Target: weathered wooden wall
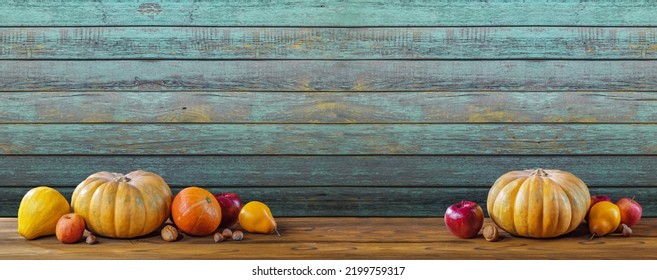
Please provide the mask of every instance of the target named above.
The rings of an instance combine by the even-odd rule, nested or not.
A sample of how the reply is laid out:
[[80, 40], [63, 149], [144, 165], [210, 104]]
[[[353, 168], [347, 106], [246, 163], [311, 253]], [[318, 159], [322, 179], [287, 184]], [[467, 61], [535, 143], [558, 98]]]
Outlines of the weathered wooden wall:
[[490, 0], [486, 1], [450, 0], [426, 1], [404, 0], [305, 1], [277, 0], [239, 1], [17, 0], [0, 2], [0, 216], [15, 216], [22, 195], [37, 184], [55, 186], [69, 198], [74, 187], [91, 173], [103, 170], [121, 172], [143, 169], [160, 173], [175, 191], [194, 184], [216, 191], [236, 191], [246, 200], [264, 200], [278, 216], [441, 216], [448, 205], [465, 198], [484, 204], [488, 189], [497, 177], [509, 170], [539, 167], [570, 170], [588, 183], [593, 193], [605, 193], [615, 198], [635, 195], [649, 217], [657, 214], [657, 1]]

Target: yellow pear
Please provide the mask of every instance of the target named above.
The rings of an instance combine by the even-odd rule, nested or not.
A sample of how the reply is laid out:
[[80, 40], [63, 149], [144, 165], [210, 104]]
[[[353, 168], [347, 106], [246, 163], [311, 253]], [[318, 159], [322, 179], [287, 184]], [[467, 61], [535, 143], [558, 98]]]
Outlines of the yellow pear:
[[54, 235], [56, 231], [56, 225], [60, 217], [66, 214], [70, 213], [70, 207], [68, 202], [64, 196], [56, 190], [49, 187], [41, 186], [32, 189], [26, 193], [21, 202], [18, 211], [18, 232], [26, 239], [31, 240], [43, 236]]
[[251, 201], [243, 206], [239, 214], [239, 225], [245, 230], [252, 233], [258, 233], [269, 234], [276, 231], [277, 233], [277, 224], [268, 206], [262, 202], [256, 201]]

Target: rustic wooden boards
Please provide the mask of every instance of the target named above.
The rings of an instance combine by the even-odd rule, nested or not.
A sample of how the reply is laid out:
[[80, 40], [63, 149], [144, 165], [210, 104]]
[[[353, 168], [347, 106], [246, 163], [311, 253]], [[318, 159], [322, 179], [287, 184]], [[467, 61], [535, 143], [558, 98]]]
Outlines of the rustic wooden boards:
[[[552, 92], [493, 92], [489, 91], [447, 92], [420, 91], [416, 92], [356, 92], [352, 91], [334, 92], [259, 92], [206, 91], [106, 92], [91, 91], [83, 92], [27, 92], [0, 93], [0, 119], [7, 123], [27, 124], [38, 123], [169, 123], [238, 123], [351, 124], [366, 123], [416, 124], [421, 123], [470, 124], [491, 123], [548, 124], [573, 123], [601, 124], [654, 123], [657, 119], [657, 92], [588, 92], [574, 91]], [[93, 107], [93, 110], [79, 110], [85, 107]]]
[[146, 26], [120, 27], [54, 27], [0, 28], [0, 53], [4, 58], [21, 59], [182, 59], [413, 59], [580, 59], [655, 59], [657, 55], [657, 34], [654, 28], [636, 27], [489, 27], [408, 27], [404, 28], [366, 27], [351, 28], [319, 27], [294, 28], [286, 27], [153, 27]]
[[18, 124], [0, 127], [0, 134], [12, 135], [12, 139], [0, 139], [0, 149], [7, 155], [159, 155], [183, 154], [188, 156], [205, 155], [426, 155], [509, 155], [557, 155], [561, 154], [576, 155], [632, 155], [657, 154], [657, 126], [650, 124], [472, 124], [375, 124], [265, 124], [135, 124], [128, 126], [121, 124]]
[[[144, 169], [162, 174], [175, 191], [192, 184], [217, 190], [234, 187], [249, 199], [260, 199], [274, 204], [274, 211], [289, 216], [317, 215], [372, 216], [438, 216], [451, 202], [468, 198], [482, 202], [493, 180], [508, 170], [540, 167], [566, 169], [583, 178], [594, 191], [615, 197], [634, 196], [645, 205], [656, 199], [657, 123], [657, 9], [652, 1], [501, 0], [479, 1], [455, 0], [425, 1], [364, 0], [350, 1], [156, 1], [13, 0], [0, 4], [0, 197], [6, 197], [0, 209], [1, 216], [14, 216], [19, 198], [33, 186], [50, 184], [69, 196], [74, 186], [93, 172], [104, 170], [119, 172]], [[657, 210], [647, 205], [645, 215], [657, 216]], [[388, 197], [401, 197], [394, 204]]]
[[82, 0], [48, 1], [28, 0], [15, 0], [0, 4], [0, 17], [4, 26], [51, 26], [55, 25], [74, 26], [159, 25], [224, 26], [430, 26], [492, 26], [523, 25], [640, 26], [657, 26], [657, 20], [654, 16], [657, 11], [651, 0], [625, 1], [608, 0], [588, 2], [576, 0], [542, 0], [536, 1], [508, 0], [490, 0], [485, 2], [462, 0], [412, 1], [378, 0], [336, 1], [303, 1], [285, 0], [263, 1], [242, 1], [238, 3], [228, 0], [197, 1], [192, 3], [172, 0], [149, 2], [135, 0], [91, 2]]
[[3, 91], [232, 91], [393, 91], [397, 92], [414, 91], [568, 91], [650, 91], [657, 87], [657, 73], [653, 70], [657, 64], [652, 60], [443, 60], [245, 60], [144, 60], [103, 60], [99, 61], [81, 60], [11, 60], [0, 64], [0, 74], [3, 78]]
[[[559, 167], [571, 171], [593, 187], [653, 187], [656, 179], [653, 170], [657, 162], [657, 156], [536, 156], [511, 155], [491, 156], [456, 155], [436, 156], [373, 155], [355, 156], [328, 155], [324, 156], [300, 155], [251, 156], [247, 155], [193, 156], [183, 155], [119, 156], [111, 155], [33, 156], [13, 155], [0, 158], [0, 165], [13, 167], [2, 172], [4, 186], [32, 186], [44, 184], [54, 186], [75, 186], [96, 170], [110, 170], [118, 167], [128, 170], [143, 169], [156, 170], [174, 187], [193, 185], [222, 187], [227, 186], [249, 186], [272, 187], [293, 186], [302, 192], [306, 186], [375, 186], [408, 187], [412, 186], [433, 187], [489, 187], [500, 176], [516, 166], [543, 167], [547, 169]], [[433, 205], [418, 205], [418, 207], [433, 207]], [[637, 197], [637, 201], [642, 202], [642, 198]], [[387, 188], [380, 188], [384, 193]]]
[[[419, 217], [442, 217], [446, 209], [444, 205], [450, 205], [459, 200], [486, 201], [489, 189], [485, 187], [475, 187], [449, 186], [437, 187], [354, 186], [303, 186], [303, 192], [299, 187], [293, 186], [282, 187], [278, 186], [257, 187], [239, 186], [209, 187], [208, 190], [214, 193], [225, 192], [232, 192], [239, 193], [244, 201], [258, 200], [266, 201], [275, 216], [296, 217], [313, 216], [317, 217], [356, 216], [364, 216]], [[590, 189], [591, 194], [610, 193], [620, 197], [634, 197], [642, 202], [643, 214], [653, 216], [657, 211], [657, 204], [648, 202], [657, 200], [657, 191], [649, 187], [599, 187]], [[21, 200], [27, 190], [23, 187], [3, 187], [3, 194], [0, 198], [0, 216], [15, 217]], [[57, 187], [66, 198], [71, 198], [73, 187]], [[182, 189], [178, 187], [172, 189], [173, 193], [177, 193]]]
[[99, 243], [92, 246], [84, 243], [64, 245], [51, 236], [26, 242], [17, 232], [15, 219], [0, 219], [0, 259], [214, 259], [374, 259], [424, 259], [433, 260], [456, 259], [489, 259], [493, 260], [506, 259], [518, 260], [537, 259], [609, 259], [628, 260], [657, 258], [657, 221], [653, 219], [644, 219], [634, 227], [634, 235], [628, 238], [616, 234], [590, 240], [587, 227], [583, 225], [574, 232], [563, 237], [543, 240], [514, 237], [502, 232], [502, 239], [497, 242], [486, 242], [482, 236], [472, 239], [459, 239], [450, 235], [446, 229], [442, 219], [435, 218], [278, 218], [280, 236], [247, 233], [243, 241], [225, 241], [216, 245], [210, 237], [185, 237], [178, 242], [168, 243], [157, 236], [126, 240], [98, 238]]

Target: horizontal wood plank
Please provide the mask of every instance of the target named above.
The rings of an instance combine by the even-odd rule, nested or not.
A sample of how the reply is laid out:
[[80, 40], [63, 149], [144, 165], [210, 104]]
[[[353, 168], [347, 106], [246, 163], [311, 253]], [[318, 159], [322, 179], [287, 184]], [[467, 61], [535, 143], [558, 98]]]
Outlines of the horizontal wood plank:
[[[125, 240], [97, 237], [99, 243], [92, 246], [84, 243], [76, 244], [62, 244], [53, 236], [27, 241], [17, 233], [16, 219], [0, 219], [0, 259], [133, 259], [137, 260], [152, 259], [215, 259], [219, 260], [238, 259], [268, 260], [273, 259], [289, 260], [294, 259], [326, 259], [349, 260], [355, 259], [378, 260], [419, 259], [423, 260], [454, 259], [496, 260], [505, 259], [517, 260], [554, 259], [572, 260], [577, 259], [607, 259], [630, 260], [640, 259], [653, 260], [657, 257], [657, 219], [643, 219], [633, 229], [634, 234], [628, 238], [615, 234], [589, 240], [590, 234], [586, 225], [582, 225], [573, 232], [563, 237], [551, 239], [531, 239], [512, 236], [505, 232], [500, 233], [502, 239], [497, 242], [487, 242], [481, 235], [471, 239], [460, 239], [449, 234], [442, 218], [332, 218], [307, 217], [303, 218], [277, 218], [280, 236], [246, 233], [244, 239], [239, 242], [229, 240], [216, 245], [211, 236], [201, 237], [184, 236], [181, 240], [173, 243], [164, 241], [157, 235]], [[484, 224], [490, 224], [492, 220], [486, 219]], [[406, 271], [405, 276], [412, 273]]]
[[657, 174], [652, 167], [657, 166], [657, 156], [111, 156], [0, 156], [0, 177], [4, 186], [75, 186], [91, 174], [100, 171], [109, 171], [126, 173], [140, 168], [160, 174], [173, 187], [194, 185], [222, 187], [227, 186], [392, 186], [416, 187], [451, 186], [455, 187], [490, 186], [499, 176], [511, 170], [538, 168], [568, 170], [592, 187], [648, 187], [657, 186]]
[[[362, 217], [377, 216], [400, 217], [438, 217], [443, 215], [445, 210], [452, 204], [462, 200], [470, 200], [480, 204], [487, 216], [487, 211], [485, 206], [489, 188], [484, 187], [345, 187], [328, 187], [204, 187], [212, 193], [229, 192], [236, 192], [244, 202], [256, 200], [264, 202], [268, 205], [275, 216], [288, 217], [329, 216], [358, 216]], [[642, 205], [644, 217], [657, 217], [657, 205], [651, 202], [657, 200], [657, 188], [616, 187], [598, 188], [591, 187], [590, 194], [606, 194], [615, 201], [622, 197], [632, 197]], [[16, 217], [21, 198], [33, 187], [0, 187], [0, 217]], [[56, 188], [70, 201], [74, 187], [60, 187]], [[172, 189], [174, 195], [181, 191], [180, 186]]]
[[10, 92], [0, 93], [0, 123], [114, 123], [121, 122], [156, 123], [332, 123], [498, 123], [504, 122], [523, 123], [597, 123], [654, 123], [657, 119], [657, 92], [427, 92], [166, 92]]
[[133, 0], [128, 1], [114, 0], [98, 2], [73, 0], [57, 1], [16, 0], [0, 3], [0, 26], [101, 26], [124, 25], [172, 25], [223, 26], [419, 26], [541, 25], [626, 26], [632, 25], [657, 26], [657, 8], [651, 0], [627, 1], [615, 1], [541, 0], [537, 1], [503, 0], [478, 1], [456, 0], [426, 1], [413, 0], [409, 1], [377, 0], [341, 1], [334, 0], [320, 2], [287, 0], [265, 1], [239, 1], [219, 0], [190, 2], [169, 0], [148, 2]]
[[657, 28], [553, 27], [459, 27], [437, 28], [276, 28], [249, 27], [245, 28], [207, 27], [94, 27], [81, 28], [66, 27], [62, 28], [0, 28], [0, 59], [232, 59], [653, 59], [657, 58]]
[[453, 124], [242, 124], [53, 124], [0, 124], [0, 135], [8, 136], [0, 139], [0, 152], [4, 155], [163, 155], [375, 155], [500, 155], [505, 154], [528, 155], [657, 155], [657, 124]]
[[489, 61], [425, 61], [421, 60], [401, 61], [330, 61], [320, 60], [298, 61], [257, 60], [239, 61], [137, 61], [132, 60], [110, 61], [39, 61], [6, 61], [0, 65], [0, 76], [4, 85], [0, 91], [77, 91], [94, 90], [117, 91], [164, 91], [168, 90], [229, 91], [465, 91], [489, 90], [502, 91], [655, 91], [657, 84], [657, 60], [607, 61], [538, 60], [534, 61], [493, 60]]

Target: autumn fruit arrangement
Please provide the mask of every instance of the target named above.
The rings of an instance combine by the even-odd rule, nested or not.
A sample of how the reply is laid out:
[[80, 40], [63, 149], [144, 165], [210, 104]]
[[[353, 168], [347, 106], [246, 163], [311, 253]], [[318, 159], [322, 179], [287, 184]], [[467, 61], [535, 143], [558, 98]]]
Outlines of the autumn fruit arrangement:
[[[67, 244], [81, 242], [87, 229], [90, 233], [84, 241], [89, 244], [98, 243], [96, 236], [111, 238], [132, 238], [149, 235], [159, 230], [162, 238], [167, 241], [178, 241], [183, 234], [194, 236], [205, 236], [212, 235], [215, 243], [228, 239], [239, 241], [244, 238], [244, 233], [238, 229], [229, 229], [237, 224], [246, 232], [270, 234], [277, 231], [276, 221], [268, 206], [261, 202], [254, 201], [244, 204], [237, 193], [221, 193], [213, 194], [202, 188], [194, 186], [185, 188], [174, 196], [171, 190], [162, 177], [157, 174], [141, 170], [137, 170], [126, 174], [103, 172], [94, 173], [79, 184], [73, 192], [70, 205], [64, 196], [56, 190], [45, 186], [37, 187], [27, 192], [20, 204], [18, 214], [18, 233], [28, 240], [53, 235], [61, 242]], [[169, 219], [173, 223], [166, 223]]]
[[642, 208], [640, 204], [632, 198], [623, 197], [617, 200], [616, 203], [612, 203], [611, 198], [605, 195], [597, 195], [592, 196], [591, 203], [587, 219], [589, 230], [592, 233], [591, 238], [604, 236], [613, 233], [620, 233], [624, 236], [628, 237], [632, 235], [632, 227], [638, 223], [642, 215]]
[[[277, 231], [277, 223], [268, 206], [260, 201], [252, 201], [244, 204], [236, 193], [222, 193], [214, 195], [202, 188], [193, 186], [181, 190], [174, 199], [171, 212], [173, 222], [179, 231], [192, 236], [206, 236], [212, 234], [215, 242], [220, 242], [226, 239], [230, 239], [238, 241], [242, 240], [244, 236], [243, 232], [239, 230], [233, 231], [229, 228], [238, 223], [246, 232], [268, 234]], [[216, 230], [224, 228], [221, 232]]]
[[641, 207], [634, 199], [622, 198], [613, 204], [608, 196], [590, 196], [588, 186], [580, 179], [567, 171], [535, 169], [508, 172], [497, 179], [489, 190], [486, 207], [489, 215], [494, 224], [484, 226], [484, 217], [482, 209], [477, 203], [469, 201], [461, 201], [450, 206], [445, 213], [444, 220], [446, 227], [452, 235], [462, 238], [474, 238], [483, 229], [483, 236], [488, 241], [499, 241], [499, 228], [514, 236], [533, 238], [552, 238], [562, 236], [571, 232], [586, 222], [593, 237], [603, 236], [615, 232], [628, 236], [632, 233], [631, 228], [639, 221], [642, 211]]

